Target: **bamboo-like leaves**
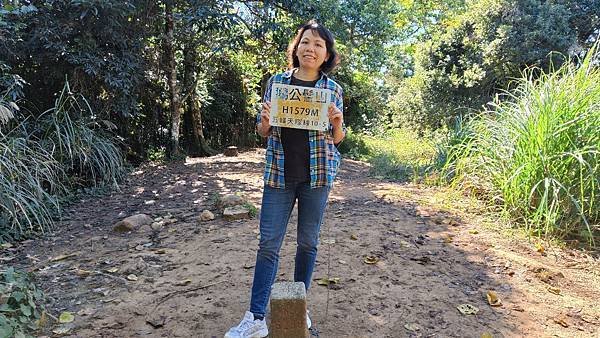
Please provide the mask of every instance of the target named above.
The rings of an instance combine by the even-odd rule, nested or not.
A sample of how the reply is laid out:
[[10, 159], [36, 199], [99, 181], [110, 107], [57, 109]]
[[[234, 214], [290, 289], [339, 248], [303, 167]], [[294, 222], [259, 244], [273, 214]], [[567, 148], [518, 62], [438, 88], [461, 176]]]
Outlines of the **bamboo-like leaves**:
[[0, 242], [21, 237], [28, 234], [45, 232], [52, 229], [54, 224], [53, 220], [60, 212], [60, 199], [70, 191], [81, 186], [98, 186], [116, 184], [123, 174], [124, 163], [122, 153], [105, 132], [95, 117], [85, 98], [72, 94], [67, 83], [53, 108], [43, 113], [34, 124], [23, 120], [12, 132], [4, 133], [0, 130]]
[[80, 182], [71, 183], [85, 185], [90, 184], [95, 185], [116, 184], [123, 174], [124, 163], [122, 153], [102, 127], [102, 121], [98, 121], [86, 99], [82, 96], [71, 93], [67, 82], [54, 107], [41, 115], [39, 121], [48, 149], [52, 145], [54, 157], [62, 164], [66, 171], [75, 175]]

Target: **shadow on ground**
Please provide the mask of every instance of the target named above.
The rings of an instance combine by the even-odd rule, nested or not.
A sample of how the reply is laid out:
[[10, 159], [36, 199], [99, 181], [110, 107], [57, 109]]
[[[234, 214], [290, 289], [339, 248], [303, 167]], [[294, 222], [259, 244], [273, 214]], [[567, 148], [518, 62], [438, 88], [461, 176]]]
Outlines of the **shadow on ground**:
[[[16, 251], [20, 264], [35, 272], [48, 297], [48, 307], [54, 315], [66, 310], [76, 314], [76, 320], [67, 326], [71, 337], [219, 337], [240, 320], [248, 306], [257, 243], [258, 219], [227, 222], [220, 217], [210, 222], [197, 222], [200, 211], [207, 209], [217, 212], [214, 203], [215, 195], [242, 192], [249, 201], [260, 206], [264, 150], [255, 150], [231, 159], [219, 156], [160, 166], [145, 166], [132, 173], [120, 191], [111, 195], [82, 201], [69, 210], [57, 233], [46, 239], [25, 242]], [[598, 317], [593, 305], [582, 304], [578, 316], [568, 317], [568, 328], [553, 320], [559, 315], [551, 305], [555, 295], [547, 294], [548, 299], [536, 299], [536, 294], [561, 281], [547, 266], [549, 281], [537, 280], [536, 263], [511, 252], [520, 250], [507, 241], [492, 243], [493, 231], [482, 229], [476, 221], [417, 204], [404, 197], [404, 192], [420, 193], [415, 187], [378, 181], [368, 177], [368, 164], [345, 160], [332, 193], [322, 231], [322, 242], [314, 278], [340, 278], [339, 282], [326, 287], [314, 283], [309, 291], [308, 302], [314, 325], [313, 335], [325, 337], [480, 337], [487, 332], [494, 337], [546, 336], [555, 333], [561, 336], [593, 336]], [[135, 213], [145, 213], [163, 220], [165, 225], [153, 231], [117, 234], [110, 231], [115, 222]], [[278, 280], [292, 280], [297, 218], [294, 211], [282, 251]], [[496, 291], [504, 304], [501, 308], [488, 306], [485, 294], [490, 290]], [[467, 303], [479, 309], [476, 315], [462, 315], [456, 307]], [[599, 298], [592, 284], [589, 289], [578, 289], [580, 299]], [[366, 256], [374, 257], [376, 264], [365, 264]], [[76, 254], [61, 260], [50, 260], [64, 254]], [[532, 292], [523, 283], [533, 283]]]

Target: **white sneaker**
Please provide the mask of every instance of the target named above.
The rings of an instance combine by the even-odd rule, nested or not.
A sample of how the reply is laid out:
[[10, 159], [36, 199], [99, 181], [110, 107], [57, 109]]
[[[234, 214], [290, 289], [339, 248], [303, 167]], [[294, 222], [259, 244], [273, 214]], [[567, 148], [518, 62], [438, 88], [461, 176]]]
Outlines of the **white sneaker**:
[[254, 315], [247, 310], [244, 317], [238, 326], [233, 327], [225, 334], [224, 338], [262, 338], [268, 336], [268, 328], [266, 324], [266, 320], [264, 318], [261, 320], [254, 320]]
[[310, 329], [312, 325], [312, 324], [311, 320], [309, 316], [309, 312], [307, 309], [306, 320], [306, 321], [308, 329]]

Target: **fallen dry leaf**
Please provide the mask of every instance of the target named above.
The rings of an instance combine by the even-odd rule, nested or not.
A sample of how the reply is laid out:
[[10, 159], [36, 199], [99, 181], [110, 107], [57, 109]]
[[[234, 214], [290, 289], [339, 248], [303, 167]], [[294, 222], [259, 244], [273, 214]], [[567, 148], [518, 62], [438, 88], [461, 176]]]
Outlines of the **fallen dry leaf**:
[[490, 306], [497, 307], [502, 306], [502, 303], [495, 291], [487, 291], [486, 295], [488, 302]]
[[76, 275], [83, 278], [88, 276], [92, 274], [92, 271], [81, 269], [77, 268], [75, 271]]
[[188, 285], [192, 283], [192, 280], [190, 279], [184, 279], [186, 280], [182, 280], [177, 282], [176, 281], [174, 285], [179, 286], [184, 286]]
[[452, 219], [449, 224], [450, 225], [456, 227], [456, 226], [460, 226], [460, 222], [459, 222], [456, 220]]
[[358, 236], [355, 234], [351, 234], [350, 237], [350, 239], [354, 240], [358, 240]]
[[79, 310], [77, 313], [77, 315], [82, 316], [88, 316], [93, 314], [94, 312], [94, 310], [90, 308], [86, 308]]
[[569, 327], [569, 324], [568, 324], [564, 315], [560, 315], [554, 318], [553, 319], [554, 322], [566, 328]]
[[66, 259], [72, 257], [76, 256], [80, 253], [76, 252], [75, 253], [67, 254], [60, 255], [50, 259], [51, 262], [55, 262]]
[[376, 264], [379, 260], [380, 259], [376, 256], [366, 256], [364, 260], [364, 263], [369, 264]]
[[560, 295], [561, 290], [559, 289], [561, 288], [549, 286], [547, 289], [549, 292], [557, 295]]
[[324, 277], [316, 280], [318, 285], [328, 286], [331, 284], [336, 284], [339, 282], [340, 278], [334, 277], [336, 278], [330, 278]]
[[536, 251], [542, 254], [545, 252], [545, 248], [544, 247], [541, 243], [536, 243], [535, 245]]
[[480, 310], [476, 307], [470, 304], [461, 304], [457, 306], [457, 308], [462, 314], [467, 315], [474, 315], [478, 313], [479, 311]]
[[541, 267], [537, 267], [532, 269], [532, 270], [537, 278], [546, 283], [550, 284], [551, 282], [555, 282], [565, 277], [563, 273], [561, 272], [553, 272], [548, 270], [548, 269]]
[[403, 326], [408, 330], [413, 332], [421, 330], [420, 329], [420, 327], [415, 323], [408, 323]]

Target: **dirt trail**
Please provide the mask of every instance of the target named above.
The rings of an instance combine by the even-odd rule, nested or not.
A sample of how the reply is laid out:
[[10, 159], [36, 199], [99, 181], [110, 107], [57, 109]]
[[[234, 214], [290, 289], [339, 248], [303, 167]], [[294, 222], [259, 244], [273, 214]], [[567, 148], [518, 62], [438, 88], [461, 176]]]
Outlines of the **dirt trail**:
[[[368, 165], [345, 159], [329, 201], [314, 278], [326, 278], [329, 258], [331, 278], [339, 278], [339, 282], [330, 286], [328, 314], [326, 318], [327, 288], [315, 282], [309, 291], [308, 301], [314, 326], [313, 337], [480, 337], [487, 332], [495, 337], [600, 337], [600, 265], [597, 259], [578, 251], [550, 249], [544, 257], [527, 241], [503, 236], [481, 225], [481, 217], [471, 214], [454, 214], [436, 208], [437, 190], [402, 184], [387, 183], [368, 177]], [[68, 310], [76, 314], [66, 337], [221, 337], [228, 328], [238, 322], [248, 306], [255, 254], [258, 243], [258, 219], [228, 222], [220, 217], [208, 222], [196, 222], [203, 209], [215, 210], [214, 195], [240, 192], [256, 206], [260, 206], [264, 150], [243, 152], [239, 157], [212, 157], [164, 166], [146, 166], [131, 174], [118, 193], [82, 201], [68, 210], [68, 216], [59, 224], [60, 230], [50, 238], [26, 242], [7, 253], [16, 257], [12, 263], [34, 271], [47, 296], [52, 315]], [[112, 232], [112, 225], [126, 216], [142, 212], [167, 223], [160, 230], [119, 234]], [[296, 215], [294, 211], [281, 254], [279, 280], [292, 280]], [[496, 291], [503, 304], [499, 307], [488, 306], [485, 294], [490, 290]], [[456, 307], [467, 302], [480, 310], [477, 315], [462, 315]], [[378, 263], [370, 265], [364, 262], [366, 255], [377, 257]], [[76, 254], [61, 260], [50, 260], [66, 254]], [[137, 282], [126, 279], [129, 274], [135, 274]], [[45, 333], [52, 337], [56, 324]]]

